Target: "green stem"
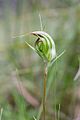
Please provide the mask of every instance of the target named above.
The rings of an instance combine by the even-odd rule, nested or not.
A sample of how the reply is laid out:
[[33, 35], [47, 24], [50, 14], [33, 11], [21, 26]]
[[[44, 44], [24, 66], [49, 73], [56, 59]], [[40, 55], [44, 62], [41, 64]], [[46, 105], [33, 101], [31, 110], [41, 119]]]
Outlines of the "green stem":
[[45, 120], [45, 116], [46, 104], [45, 105], [46, 101], [46, 87], [47, 75], [47, 64], [45, 62], [44, 74], [43, 87], [43, 120]]

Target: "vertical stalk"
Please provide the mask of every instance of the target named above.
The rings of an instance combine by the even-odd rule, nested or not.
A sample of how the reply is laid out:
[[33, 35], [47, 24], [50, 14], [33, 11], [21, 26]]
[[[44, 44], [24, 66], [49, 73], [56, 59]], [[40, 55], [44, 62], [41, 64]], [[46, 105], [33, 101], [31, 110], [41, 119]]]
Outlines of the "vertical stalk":
[[44, 74], [43, 87], [43, 120], [45, 120], [45, 116], [46, 104], [45, 105], [46, 101], [46, 87], [47, 75], [47, 64], [45, 62]]
[[3, 108], [1, 108], [0, 119], [1, 120], [2, 120]]

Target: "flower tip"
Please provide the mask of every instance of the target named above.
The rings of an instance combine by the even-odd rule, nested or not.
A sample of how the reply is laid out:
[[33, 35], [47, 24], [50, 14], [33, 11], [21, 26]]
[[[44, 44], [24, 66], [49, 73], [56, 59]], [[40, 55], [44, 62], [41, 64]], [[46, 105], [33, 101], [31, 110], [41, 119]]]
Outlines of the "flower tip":
[[37, 36], [37, 31], [33, 31], [35, 32], [31, 32], [31, 34]]

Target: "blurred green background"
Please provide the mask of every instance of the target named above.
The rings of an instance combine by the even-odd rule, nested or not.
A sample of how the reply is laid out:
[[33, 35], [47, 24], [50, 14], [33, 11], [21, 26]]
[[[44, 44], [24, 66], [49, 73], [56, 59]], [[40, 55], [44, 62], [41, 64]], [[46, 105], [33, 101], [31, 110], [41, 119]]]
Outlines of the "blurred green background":
[[[25, 43], [26, 40], [29, 44], [34, 44], [35, 37], [31, 36], [26, 36], [22, 38], [17, 38], [13, 39], [14, 36], [19, 35], [37, 30], [41, 30], [40, 26], [39, 13], [42, 18], [42, 22], [45, 32], [49, 33], [55, 41], [57, 54], [59, 54], [63, 51], [66, 50], [65, 54], [60, 58], [50, 67], [48, 72], [47, 89], [46, 112], [46, 120], [76, 120], [80, 120], [80, 70], [79, 66], [80, 60], [80, 1], [78, 0], [0, 0], [0, 110], [3, 109], [2, 120], [33, 120], [33, 116], [38, 117], [41, 109], [41, 105], [43, 92], [43, 76], [44, 66], [43, 62], [38, 55], [31, 50]], [[41, 113], [40, 120], [43, 120]], [[60, 113], [59, 110], [59, 104], [60, 106]], [[58, 119], [58, 113], [60, 114]]]

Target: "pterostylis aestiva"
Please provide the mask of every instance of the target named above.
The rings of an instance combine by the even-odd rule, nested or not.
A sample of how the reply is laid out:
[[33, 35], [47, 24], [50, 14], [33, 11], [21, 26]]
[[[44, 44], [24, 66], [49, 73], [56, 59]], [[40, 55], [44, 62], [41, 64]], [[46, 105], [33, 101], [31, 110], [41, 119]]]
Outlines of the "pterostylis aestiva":
[[[56, 49], [54, 41], [51, 36], [47, 33], [45, 31], [41, 30], [42, 31], [35, 31], [28, 33], [18, 36], [13, 37], [13, 38], [20, 37], [24, 37], [28, 35], [32, 35], [36, 36], [36, 41], [34, 42], [33, 40], [34, 44], [34, 47], [29, 44], [27, 39], [25, 42], [26, 44], [42, 58], [44, 65], [44, 72], [43, 87], [43, 95], [42, 106], [43, 106], [40, 111], [39, 116], [37, 119], [34, 117], [36, 120], [39, 120], [41, 115], [42, 110], [43, 112], [43, 120], [45, 120], [45, 116], [46, 106], [45, 108], [46, 104], [46, 86], [47, 76], [48, 68], [58, 59], [63, 55], [65, 51], [64, 50], [61, 54], [57, 55], [56, 53]], [[40, 19], [41, 26], [42, 28], [41, 16]]]

